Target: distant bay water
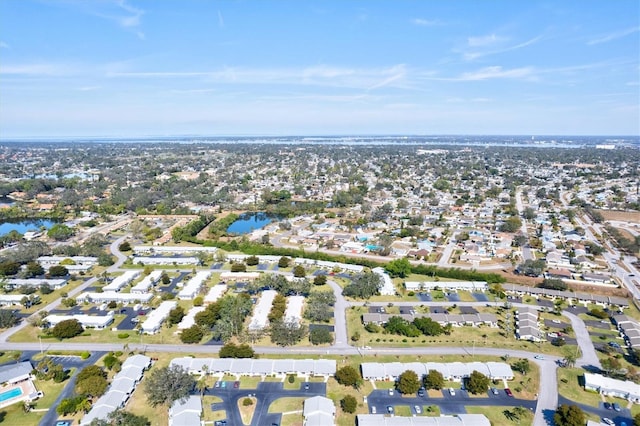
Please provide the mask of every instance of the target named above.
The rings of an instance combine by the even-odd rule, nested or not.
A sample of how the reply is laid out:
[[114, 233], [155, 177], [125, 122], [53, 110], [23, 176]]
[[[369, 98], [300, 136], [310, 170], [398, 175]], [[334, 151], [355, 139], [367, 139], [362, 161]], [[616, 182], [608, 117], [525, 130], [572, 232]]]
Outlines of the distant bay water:
[[28, 231], [37, 231], [42, 228], [49, 229], [58, 222], [48, 219], [19, 219], [21, 220], [5, 221], [0, 221], [0, 237], [7, 234], [14, 230], [22, 234]]
[[262, 228], [275, 220], [279, 220], [278, 216], [273, 215], [263, 212], [259, 212], [255, 213], [245, 213], [243, 214], [227, 228], [227, 233], [235, 235], [240, 235], [247, 234]]

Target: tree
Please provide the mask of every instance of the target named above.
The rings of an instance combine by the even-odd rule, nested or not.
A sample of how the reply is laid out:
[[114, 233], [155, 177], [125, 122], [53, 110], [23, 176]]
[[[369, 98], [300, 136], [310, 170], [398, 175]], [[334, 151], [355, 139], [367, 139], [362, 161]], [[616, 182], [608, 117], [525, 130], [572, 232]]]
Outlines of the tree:
[[20, 264], [18, 262], [12, 261], [7, 261], [9, 260], [0, 263], [0, 276], [11, 276], [15, 275], [19, 272], [20, 268]]
[[316, 327], [311, 330], [309, 334], [309, 340], [313, 345], [317, 345], [327, 343], [333, 343], [333, 338], [330, 331], [325, 327], [320, 327]]
[[119, 251], [126, 252], [131, 251], [131, 246], [129, 242], [130, 241], [124, 241], [118, 246]]
[[231, 272], [246, 272], [246, 265], [243, 263], [233, 263], [231, 266]]
[[586, 422], [586, 418], [585, 414], [580, 407], [575, 405], [561, 404], [557, 409], [553, 417], [555, 425], [560, 426], [584, 426]]
[[148, 401], [153, 407], [160, 405], [168, 405], [177, 400], [183, 400], [187, 398], [195, 385], [195, 379], [184, 369], [180, 365], [175, 365], [171, 367], [164, 367], [153, 369], [146, 377], [144, 390]]
[[9, 328], [15, 326], [19, 322], [19, 318], [12, 310], [4, 309], [0, 309], [0, 328]]
[[617, 358], [611, 357], [607, 357], [601, 361], [601, 364], [603, 369], [606, 373], [608, 375], [614, 373], [622, 367], [621, 363]]
[[415, 394], [419, 389], [421, 384], [420, 380], [415, 372], [411, 370], [407, 370], [399, 375], [397, 383], [397, 388], [400, 393], [405, 394]]
[[355, 413], [355, 412], [357, 408], [357, 401], [355, 397], [351, 395], [347, 395], [340, 401], [341, 409], [346, 413]]
[[181, 322], [185, 315], [184, 308], [180, 307], [182, 306], [177, 306], [177, 307], [173, 309], [169, 312], [168, 321], [169, 325], [173, 325], [177, 324]]
[[284, 256], [280, 258], [278, 262], [278, 267], [281, 268], [285, 268], [289, 267], [291, 260], [289, 257]]
[[135, 415], [127, 411], [118, 408], [118, 410], [111, 412], [108, 416], [107, 420], [98, 419], [94, 419], [88, 426], [150, 426], [151, 424], [147, 417]]
[[194, 325], [190, 327], [183, 330], [180, 334], [180, 338], [182, 342], [188, 344], [195, 343], [199, 343], [204, 336], [204, 334], [200, 326]]
[[301, 341], [307, 334], [307, 326], [301, 325], [294, 321], [287, 322], [280, 320], [270, 323], [270, 332], [271, 342], [283, 347], [293, 345]]
[[219, 353], [219, 358], [254, 358], [255, 354], [254, 350], [250, 346], [246, 344], [235, 345], [234, 343], [230, 342], [221, 347]]
[[73, 229], [72, 229], [67, 226], [63, 224], [56, 224], [49, 229], [47, 233], [48, 237], [57, 241], [65, 241], [71, 237], [74, 233]]
[[442, 373], [436, 370], [429, 370], [423, 381], [424, 387], [427, 389], [432, 389], [439, 390], [443, 388], [445, 382]]
[[407, 258], [399, 258], [401, 259], [396, 259], [388, 263], [385, 267], [386, 272], [392, 277], [397, 277], [404, 278], [411, 274], [411, 265]]
[[259, 258], [256, 256], [250, 256], [245, 259], [246, 266], [255, 266], [259, 264]]
[[161, 276], [160, 281], [161, 281], [163, 285], [167, 285], [171, 283], [171, 279], [167, 273], [165, 272], [163, 272]]
[[96, 375], [87, 378], [81, 381], [76, 381], [75, 392], [80, 395], [84, 395], [92, 397], [100, 397], [105, 393], [108, 383], [105, 377], [101, 375]]
[[522, 358], [515, 362], [511, 365], [513, 369], [519, 372], [524, 375], [531, 371], [531, 367], [528, 359], [524, 358]]
[[557, 279], [545, 278], [542, 283], [537, 286], [540, 288], [558, 290], [562, 291], [567, 290], [568, 287], [566, 283], [560, 279]]
[[293, 273], [294, 277], [301, 278], [305, 277], [306, 275], [306, 271], [303, 265], [296, 265], [293, 269]]
[[437, 336], [442, 334], [445, 330], [438, 322], [434, 321], [430, 318], [426, 317], [418, 317], [414, 319], [413, 324], [418, 329], [426, 336]]
[[313, 281], [314, 285], [318, 286], [325, 285], [327, 282], [327, 276], [324, 274], [320, 274], [315, 276]]
[[362, 380], [361, 376], [357, 369], [351, 366], [346, 366], [337, 370], [335, 374], [335, 378], [338, 383], [344, 386], [352, 386], [357, 389]]
[[633, 419], [633, 426], [640, 426], [640, 413], [639, 413], [635, 415]]
[[471, 374], [467, 380], [467, 389], [470, 393], [475, 394], [485, 393], [489, 387], [490, 383], [490, 378], [479, 372], [474, 370]]
[[60, 322], [53, 327], [51, 334], [55, 337], [59, 339], [71, 338], [76, 336], [84, 332], [82, 325], [75, 319], [68, 319]]
[[353, 278], [351, 283], [345, 286], [343, 290], [343, 295], [350, 297], [367, 299], [376, 294], [378, 294], [379, 290], [383, 283], [380, 275], [369, 272], [365, 272], [358, 275]]
[[44, 269], [39, 263], [35, 261], [32, 261], [27, 263], [26, 268], [27, 276], [29, 277], [33, 277], [40, 276], [44, 274]]
[[52, 287], [47, 283], [45, 282], [41, 284], [40, 285], [38, 289], [42, 295], [46, 295], [51, 293], [54, 291]]
[[516, 216], [512, 216], [507, 219], [500, 225], [499, 230], [502, 232], [507, 232], [511, 233], [516, 232], [521, 228], [522, 224], [521, 219]]
[[54, 277], [63, 277], [68, 275], [69, 273], [68, 269], [65, 266], [61, 265], [50, 266], [48, 273], [49, 276]]
[[97, 257], [97, 261], [99, 266], [103, 266], [106, 267], [110, 266], [114, 264], [113, 256], [110, 255], [104, 251], [102, 251]]

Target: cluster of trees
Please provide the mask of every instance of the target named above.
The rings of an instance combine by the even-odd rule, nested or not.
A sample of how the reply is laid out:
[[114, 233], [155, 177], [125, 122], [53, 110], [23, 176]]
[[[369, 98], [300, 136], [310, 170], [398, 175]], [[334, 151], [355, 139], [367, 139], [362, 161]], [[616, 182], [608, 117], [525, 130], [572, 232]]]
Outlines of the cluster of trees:
[[353, 387], [357, 389], [362, 383], [362, 377], [359, 370], [352, 366], [348, 365], [337, 370], [334, 377], [338, 383], [344, 386], [349, 386]]
[[331, 292], [311, 292], [307, 298], [304, 313], [304, 318], [314, 322], [329, 322], [333, 316], [333, 306], [336, 300], [335, 295]]
[[332, 334], [327, 327], [321, 326], [313, 327], [309, 333], [309, 341], [314, 345], [318, 345], [322, 344], [333, 343], [333, 338]]
[[[398, 316], [392, 316], [383, 327], [386, 332], [410, 337], [417, 337], [421, 335], [430, 336], [437, 336], [444, 333], [448, 334], [452, 331], [450, 326], [443, 327], [438, 323], [427, 317], [418, 317], [410, 322]], [[371, 329], [371, 327], [366, 327], [367, 331]]]
[[144, 390], [149, 404], [154, 407], [161, 405], [167, 406], [177, 400], [183, 400], [187, 398], [196, 384], [195, 378], [179, 365], [175, 365], [171, 367], [162, 367], [152, 369], [146, 376], [144, 386]]
[[230, 295], [226, 295], [214, 303], [208, 304], [204, 311], [198, 313], [194, 318], [196, 325], [203, 327], [204, 330], [212, 330], [214, 338], [227, 342], [231, 337], [240, 335], [243, 329], [243, 324], [245, 319], [250, 313], [253, 307], [250, 297], [247, 293], [242, 293], [236, 296]]
[[135, 415], [127, 411], [119, 409], [108, 414], [107, 420], [95, 419], [88, 425], [91, 426], [150, 426], [151, 423], [147, 417]]
[[200, 215], [198, 218], [190, 222], [182, 227], [175, 227], [172, 231], [172, 237], [175, 242], [179, 242], [183, 240], [189, 241], [192, 239], [210, 223], [215, 220], [215, 216], [205, 215]]
[[280, 294], [285, 296], [298, 295], [308, 296], [312, 287], [312, 285], [310, 281], [306, 279], [287, 280], [284, 275], [276, 274], [263, 274], [252, 283], [248, 284], [246, 288], [249, 293], [256, 293], [264, 289], [271, 289], [276, 291]]
[[254, 350], [247, 344], [241, 344], [237, 345], [231, 342], [224, 344], [220, 349], [219, 354], [219, 358], [254, 358], [255, 354]]
[[508, 218], [500, 225], [499, 230], [502, 232], [507, 232], [512, 233], [516, 232], [521, 228], [522, 224], [522, 222], [519, 217], [515, 216], [512, 216]]
[[20, 320], [18, 316], [14, 312], [13, 310], [4, 309], [0, 309], [0, 328], [10, 328], [17, 324]]
[[273, 300], [271, 309], [268, 315], [268, 321], [272, 322], [280, 320], [284, 317], [287, 302], [285, 297], [282, 294], [278, 293]]
[[573, 405], [563, 404], [558, 406], [553, 418], [555, 425], [560, 426], [584, 426], [587, 419], [585, 414], [579, 406]]
[[542, 259], [533, 260], [528, 258], [524, 263], [518, 266], [516, 270], [521, 274], [528, 276], [537, 277], [541, 275], [544, 271], [546, 267], [546, 262]]
[[92, 398], [96, 398], [102, 396], [105, 392], [108, 386], [107, 373], [98, 366], [96, 365], [91, 365], [86, 367], [78, 373], [74, 390], [78, 396], [79, 395]]
[[356, 298], [367, 299], [379, 293], [379, 290], [383, 283], [381, 276], [371, 272], [365, 271], [364, 273], [356, 275], [349, 284], [345, 286], [342, 292], [344, 296]]
[[42, 380], [52, 380], [56, 383], [60, 383], [64, 381], [68, 378], [68, 371], [66, 371], [62, 365], [54, 362], [49, 357], [45, 357], [43, 360], [38, 363], [35, 369], [35, 375], [37, 379]]
[[181, 331], [180, 336], [181, 341], [186, 344], [195, 344], [200, 343], [205, 334], [205, 332], [201, 326], [195, 324]]
[[560, 279], [546, 278], [541, 282], [543, 283], [538, 284], [538, 287], [541, 288], [564, 291], [568, 289], [568, 287], [566, 283]]
[[307, 336], [308, 328], [306, 325], [300, 324], [296, 321], [285, 321], [281, 319], [269, 323], [269, 331], [271, 342], [281, 346], [290, 346], [300, 342], [303, 338]]

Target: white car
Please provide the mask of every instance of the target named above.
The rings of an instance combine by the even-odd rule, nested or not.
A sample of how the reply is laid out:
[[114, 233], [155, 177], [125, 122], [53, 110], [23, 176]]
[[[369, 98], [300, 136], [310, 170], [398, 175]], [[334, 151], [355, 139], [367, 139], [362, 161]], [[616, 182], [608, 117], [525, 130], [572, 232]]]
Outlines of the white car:
[[416, 405], [415, 404], [414, 409], [416, 413], [417, 414], [421, 414], [421, 410], [420, 406]]
[[455, 390], [453, 388], [449, 388], [449, 392], [451, 396], [455, 396]]
[[375, 406], [372, 406], [371, 408], [371, 412], [372, 414], [376, 414], [377, 412], [377, 410]]
[[389, 395], [392, 396], [394, 395], [394, 391], [393, 388], [390, 388], [388, 391]]
[[615, 422], [612, 420], [608, 418], [603, 418], [602, 420], [604, 424], [615, 426]]

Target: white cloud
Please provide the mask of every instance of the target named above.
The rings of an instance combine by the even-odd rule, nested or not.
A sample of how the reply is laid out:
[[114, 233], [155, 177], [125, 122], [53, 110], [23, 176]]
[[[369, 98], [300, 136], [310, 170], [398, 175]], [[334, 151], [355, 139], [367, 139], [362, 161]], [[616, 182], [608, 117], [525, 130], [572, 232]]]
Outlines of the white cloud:
[[541, 40], [544, 36], [540, 35], [535, 37], [518, 44], [512, 46], [508, 46], [501, 48], [489, 50], [484, 50], [470, 51], [464, 52], [463, 56], [465, 60], [473, 60], [477, 59], [481, 57], [503, 53], [520, 49], [534, 44]]
[[220, 29], [225, 28], [225, 25], [224, 20], [222, 14], [220, 10], [217, 11], [218, 19], [218, 25]]
[[438, 20], [431, 20], [419, 18], [415, 18], [410, 21], [415, 25], [429, 27], [442, 25], [442, 22]]
[[504, 69], [500, 66], [494, 66], [490, 67], [487, 67], [471, 72], [464, 73], [455, 80], [462, 81], [478, 81], [492, 79], [531, 79], [535, 77], [533, 68], [529, 67], [525, 67], [509, 69]]
[[621, 38], [634, 33], [640, 31], [640, 27], [633, 27], [613, 32], [608, 34], [591, 40], [587, 42], [587, 45], [595, 45], [608, 42], [617, 39]]
[[472, 37], [468, 37], [467, 42], [469, 47], [484, 47], [501, 43], [508, 40], [508, 38], [497, 36], [494, 34], [489, 34], [491, 35]]
[[32, 77], [39, 76], [60, 76], [72, 74], [72, 68], [65, 65], [42, 63], [40, 64], [3, 65], [0, 65], [0, 75], [5, 75], [28, 76]]

